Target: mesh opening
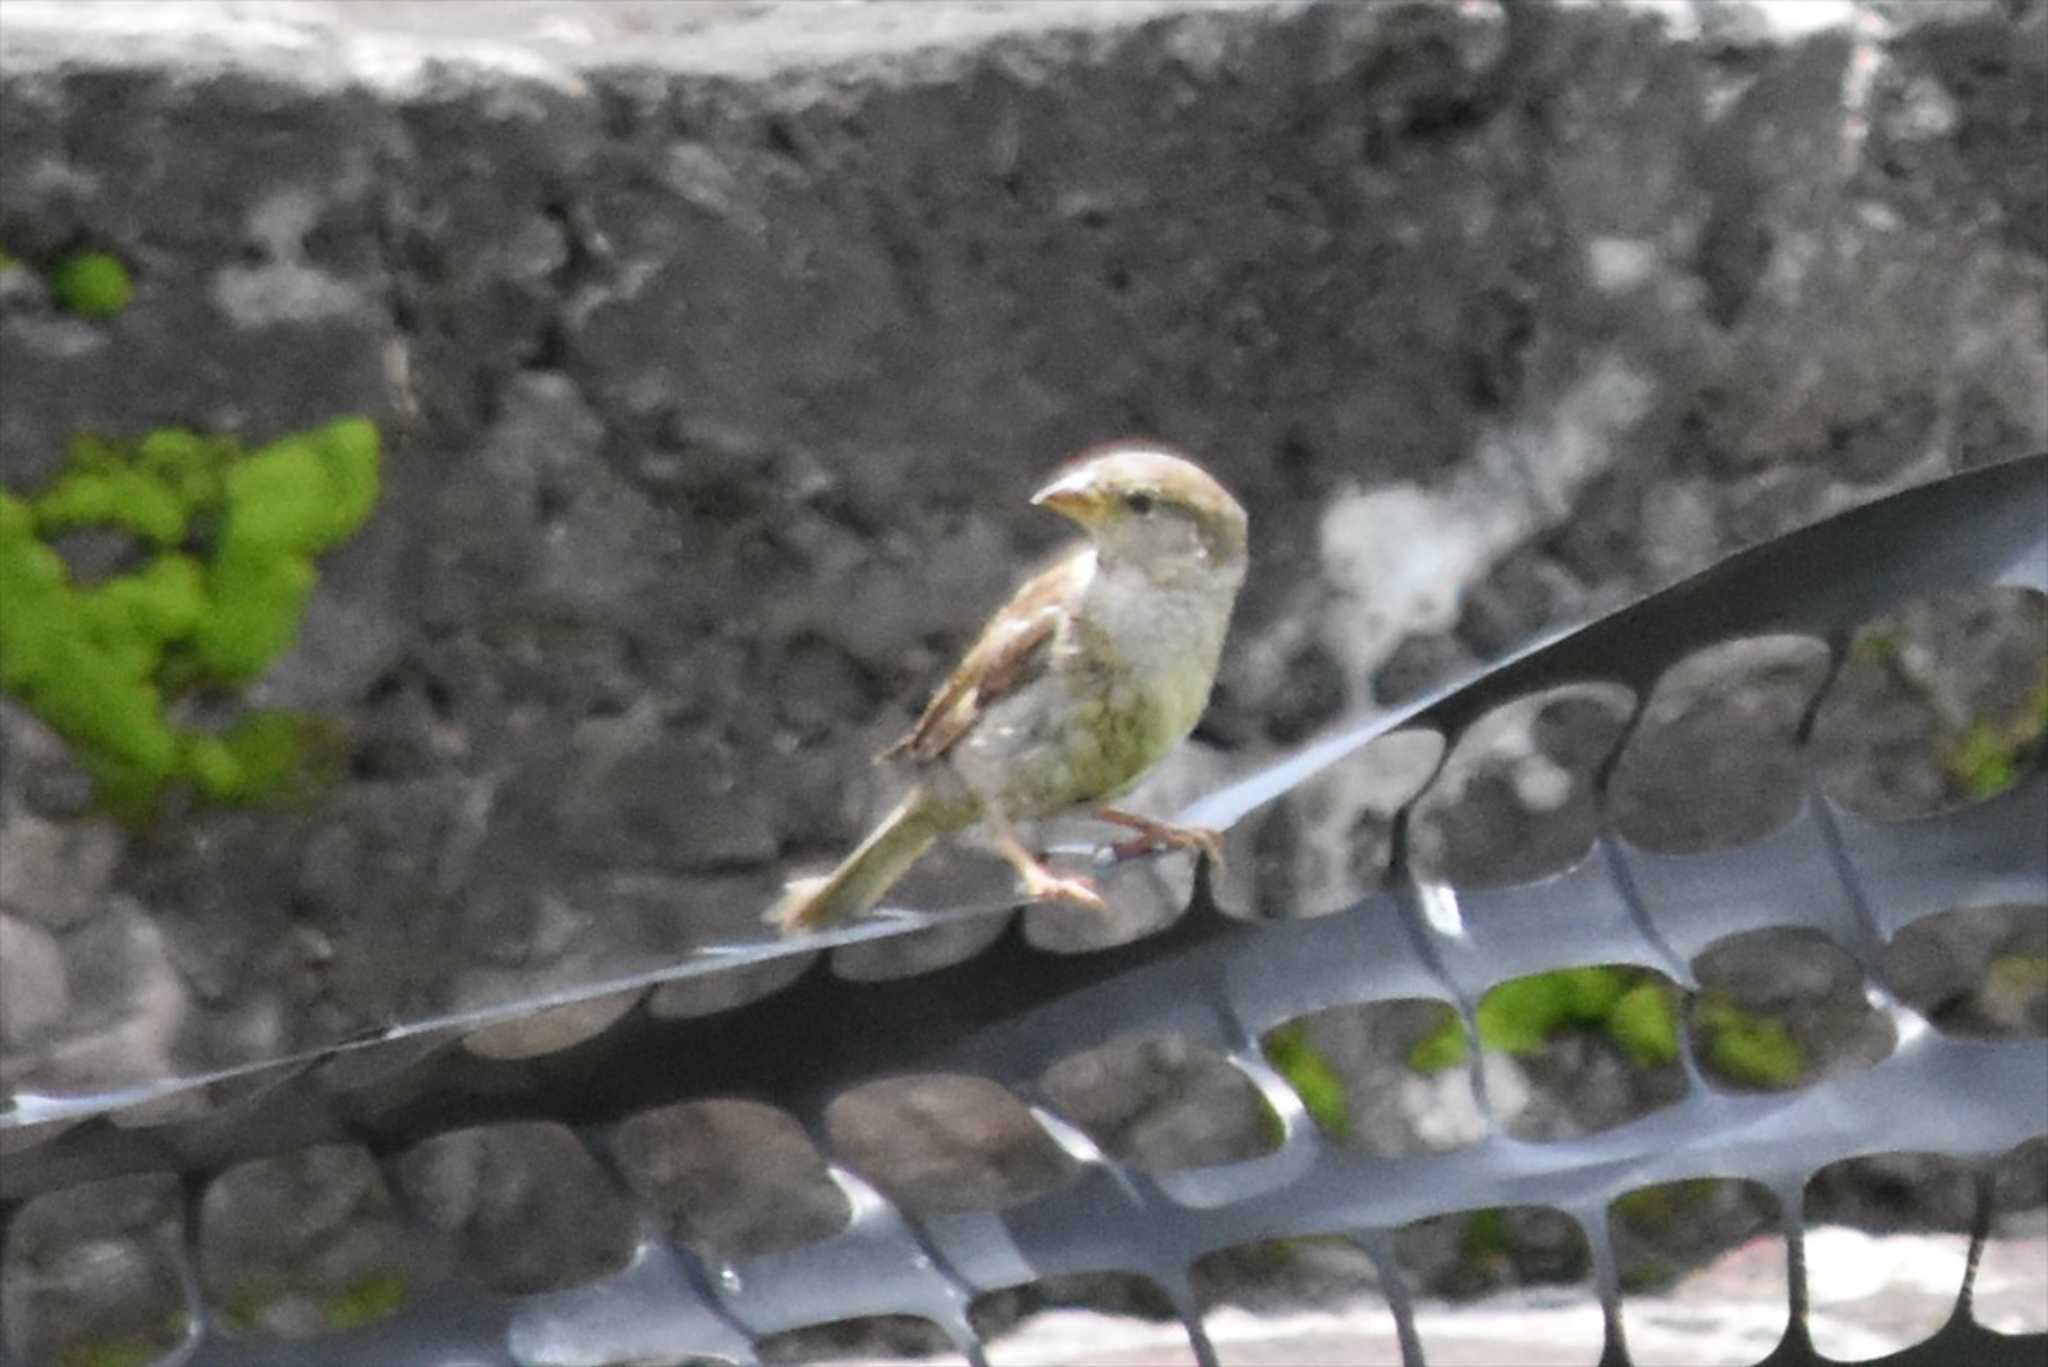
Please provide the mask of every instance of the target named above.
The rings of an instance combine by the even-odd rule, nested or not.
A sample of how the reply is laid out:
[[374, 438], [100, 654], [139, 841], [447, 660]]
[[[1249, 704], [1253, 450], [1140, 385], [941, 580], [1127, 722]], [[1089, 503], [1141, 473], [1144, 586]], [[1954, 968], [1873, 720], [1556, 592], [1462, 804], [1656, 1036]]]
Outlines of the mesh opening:
[[1998, 1156], [1989, 1166], [1991, 1225], [1974, 1286], [1972, 1316], [1976, 1323], [2003, 1335], [2040, 1334], [2048, 1331], [2048, 1133], [2029, 1140]]
[[1397, 818], [1435, 771], [1446, 746], [1440, 733], [1417, 728], [1386, 735], [1293, 789], [1230, 830], [1225, 838], [1226, 865], [1220, 872], [1212, 869], [1212, 892], [1218, 907], [1239, 919], [1300, 919], [1332, 914], [1356, 903], [1382, 887], [1393, 851]]
[[2048, 596], [2023, 588], [1985, 588], [1915, 597], [1857, 629], [1841, 669], [1814, 721], [1814, 747], [1821, 781], [1829, 794], [1851, 810], [1878, 820], [1909, 820], [1949, 810], [2002, 793], [2038, 755], [2048, 724]]
[[1978, 1193], [1976, 1177], [1969, 1164], [1942, 1154], [1890, 1153], [1843, 1160], [1823, 1167], [1808, 1181], [1804, 1199], [1808, 1329], [1814, 1347], [1826, 1357], [1847, 1362], [1877, 1358], [1926, 1341], [1951, 1319], [1963, 1286]]
[[1384, 1158], [1454, 1150], [1480, 1141], [1487, 1129], [1473, 1084], [1462, 1022], [1447, 1002], [1412, 999], [1339, 1006], [1297, 1017], [1262, 1036], [1263, 1053], [1300, 1097], [1324, 1137]]
[[1182, 1339], [1173, 1305], [1158, 1285], [1146, 1277], [1127, 1273], [1095, 1273], [1050, 1277], [977, 1297], [969, 1308], [969, 1323], [985, 1342], [990, 1367], [1032, 1367], [1069, 1358], [1079, 1349], [1101, 1355], [1149, 1351]]
[[1700, 988], [1690, 1004], [1687, 1023], [1693, 1050], [1705, 1075], [1718, 1086], [1741, 1090], [1785, 1090], [1813, 1085], [1820, 1079], [1872, 1066], [1889, 1054], [1896, 1040], [1890, 1019], [1872, 1004], [1867, 983], [1849, 955], [1820, 932], [1797, 928], [1775, 928], [1730, 936], [1713, 943], [1693, 961]]
[[[1510, 1135], [1529, 1140], [1566, 1140], [1622, 1125], [1683, 1099], [1689, 1087], [1681, 1061], [1677, 1023], [1681, 1000], [1675, 985], [1661, 974], [1629, 965], [1594, 965], [1526, 976], [1496, 985], [1481, 998], [1476, 1013], [1480, 1041], [1487, 1054], [1487, 1090], [1494, 1112]], [[1424, 1068], [1449, 1056], [1462, 1057], [1466, 1041], [1461, 1028], [1442, 1030], [1418, 1044], [1410, 1060]]]
[[347, 1146], [321, 1146], [280, 1157], [258, 1160], [233, 1168], [209, 1185], [202, 1204], [199, 1261], [202, 1292], [222, 1328], [231, 1334], [299, 1340], [357, 1328], [400, 1313], [422, 1280], [418, 1244], [403, 1227], [379, 1169], [366, 1150]]
[[[1788, 1247], [1781, 1233], [1779, 1203], [1766, 1187], [1748, 1180], [1701, 1178], [1637, 1188], [1616, 1198], [1608, 1207], [1608, 1226], [1621, 1288], [1623, 1330], [1635, 1358], [1654, 1363], [1685, 1349], [1703, 1349], [1728, 1362], [1759, 1363], [1779, 1345], [1790, 1321]], [[1706, 1324], [1715, 1326], [1712, 1345], [1699, 1343]]]
[[1040, 1089], [1054, 1110], [1082, 1129], [1111, 1157], [1151, 1172], [1204, 1167], [1256, 1158], [1280, 1143], [1280, 1122], [1245, 1076], [1221, 1054], [1177, 1036], [1135, 1036], [1116, 1039], [1053, 1064], [1040, 1079]]
[[184, 1234], [178, 1181], [168, 1173], [117, 1178], [73, 1188], [29, 1201], [8, 1225], [0, 1281], [0, 1321], [9, 1353], [23, 1363], [64, 1363], [115, 1360], [146, 1362], [166, 1354], [188, 1333], [189, 1317], [180, 1271], [180, 1247]]
[[1421, 878], [1477, 888], [1518, 884], [1566, 869], [1584, 857], [1601, 825], [1596, 781], [1635, 707], [1632, 693], [1619, 685], [1567, 685], [1518, 699], [1488, 711], [1456, 739], [1440, 770], [1411, 813], [1412, 867]]
[[1641, 848], [1672, 855], [1726, 849], [1748, 843], [1786, 824], [1805, 795], [1806, 762], [1797, 745], [1803, 720], [1827, 676], [1830, 653], [1818, 640], [1794, 636], [1768, 636], [1723, 642], [1695, 652], [1671, 667], [1659, 680], [1634, 731], [1616, 763], [1607, 801], [1617, 832]]
[[2048, 905], [1960, 908], [1915, 922], [1902, 930], [1884, 950], [1882, 961], [1883, 978], [1900, 999], [1948, 1034], [1975, 1039], [2048, 1038]]
[[493, 1289], [513, 1296], [583, 1284], [623, 1267], [631, 1255], [636, 1236], [633, 1217], [620, 1192], [565, 1126], [537, 1122], [473, 1128], [440, 1135], [413, 1148], [396, 1163], [398, 1185], [411, 1208], [452, 1243], [461, 1269]]
[[[1505, 1206], [1466, 1211], [1415, 1221], [1393, 1232], [1392, 1249], [1404, 1279], [1422, 1303], [1415, 1327], [1426, 1362], [1499, 1361], [1594, 1364], [1601, 1359], [1606, 1335], [1593, 1282], [1590, 1245], [1578, 1223], [1563, 1211], [1541, 1206]], [[1512, 1329], [1485, 1312], [1512, 1311]], [[1446, 1299], [1455, 1304], [1447, 1307], [1431, 1303]]]
[[953, 1346], [950, 1338], [931, 1320], [909, 1315], [878, 1315], [847, 1318], [763, 1336], [757, 1343], [761, 1363], [770, 1364], [848, 1363], [914, 1359], [944, 1353]]
[[1034, 1198], [1069, 1182], [1075, 1174], [1074, 1164], [1015, 1097], [993, 1082], [976, 1077], [924, 1075], [881, 1080], [849, 1091], [833, 1101], [826, 1114], [834, 1152], [911, 1212], [930, 1214], [996, 1209]]
[[678, 1104], [632, 1115], [619, 1126], [612, 1143], [620, 1171], [634, 1190], [661, 1216], [671, 1237], [710, 1262], [767, 1256], [817, 1242], [844, 1230], [850, 1213], [845, 1195], [830, 1177], [824, 1160], [796, 1120], [783, 1111], [755, 1102], [716, 1100]]

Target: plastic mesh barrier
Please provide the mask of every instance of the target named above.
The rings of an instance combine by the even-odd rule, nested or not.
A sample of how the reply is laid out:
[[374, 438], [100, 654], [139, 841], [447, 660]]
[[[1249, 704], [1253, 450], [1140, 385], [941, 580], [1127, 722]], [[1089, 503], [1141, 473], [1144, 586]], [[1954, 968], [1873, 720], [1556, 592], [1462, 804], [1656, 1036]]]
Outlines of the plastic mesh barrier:
[[[2048, 773], [2035, 768], [1998, 796], [1925, 820], [1880, 824], [1851, 813], [1811, 784], [1790, 819], [1744, 847], [1688, 855], [1656, 854], [1604, 833], [1576, 866], [1527, 884], [1468, 892], [1417, 878], [1398, 823], [1387, 888], [1313, 919], [1245, 920], [1227, 883], [1197, 887], [1187, 913], [1153, 936], [1091, 953], [1053, 954], [1030, 944], [1019, 918], [964, 962], [888, 982], [856, 982], [798, 954], [972, 919], [964, 914], [893, 916], [796, 945], [740, 946], [689, 971], [791, 971], [788, 985], [725, 1012], [667, 1020], [639, 1003], [596, 1037], [557, 1053], [511, 1061], [438, 1047], [516, 1011], [414, 1027], [360, 1047], [203, 1080], [211, 1102], [200, 1115], [146, 1127], [77, 1116], [129, 1097], [0, 1115], [22, 1140], [33, 1121], [62, 1131], [11, 1153], [0, 1168], [0, 1211], [15, 1218], [32, 1198], [123, 1175], [174, 1173], [184, 1204], [175, 1264], [188, 1319], [168, 1360], [213, 1363], [754, 1361], [765, 1336], [849, 1317], [908, 1314], [936, 1323], [974, 1363], [984, 1351], [967, 1311], [977, 1295], [1065, 1273], [1134, 1272], [1164, 1289], [1202, 1362], [1214, 1361], [1188, 1271], [1203, 1255], [1253, 1241], [1339, 1234], [1357, 1240], [1379, 1267], [1409, 1364], [1424, 1360], [1388, 1237], [1408, 1221], [1481, 1207], [1541, 1205], [1566, 1213], [1583, 1231], [1606, 1324], [1605, 1364], [1628, 1363], [1608, 1206], [1619, 1194], [1681, 1179], [1745, 1177], [1775, 1195], [1791, 1251], [1791, 1329], [1772, 1362], [1818, 1362], [1803, 1328], [1802, 1194], [1815, 1171], [1858, 1154], [1910, 1150], [1986, 1161], [2048, 1129], [2048, 1043], [1947, 1036], [1880, 986], [1869, 989], [1897, 1044], [1874, 1066], [1791, 1092], [1746, 1093], [1712, 1085], [1681, 1032], [1685, 1096], [1628, 1124], [1565, 1142], [1528, 1142], [1501, 1131], [1456, 1151], [1381, 1158], [1330, 1141], [1260, 1047], [1270, 1029], [1324, 1007], [1397, 999], [1440, 998], [1472, 1024], [1480, 996], [1505, 979], [1578, 964], [1637, 964], [1696, 988], [1694, 957], [1716, 939], [1758, 928], [1808, 927], [1847, 951], [1873, 985], [1885, 947], [1907, 926], [1953, 908], [2048, 902]], [[237, 1337], [200, 1293], [200, 1232], [214, 1179], [238, 1163], [327, 1143], [362, 1146], [398, 1193], [423, 1147], [469, 1127], [531, 1120], [567, 1127], [605, 1200], [625, 1203], [637, 1241], [620, 1271], [569, 1289], [518, 1296], [457, 1275], [415, 1289], [397, 1315], [297, 1343]], [[1502, 702], [1562, 683], [1618, 682], [1645, 699], [1661, 673], [1685, 653], [1726, 637], [1809, 632], [1841, 656], [1852, 628], [1910, 595], [1999, 584], [2048, 591], [2048, 455], [1965, 474], [1873, 503], [1745, 554], [1602, 620], [1536, 646], [1466, 686], [1372, 718], [1194, 804], [1183, 819], [1226, 827], [1336, 765], [1368, 762], [1363, 743], [1397, 728], [1427, 728], [1451, 740]], [[1070, 1177], [1001, 1211], [910, 1214], [843, 1158], [828, 1169], [852, 1214], [838, 1234], [725, 1264], [689, 1252], [620, 1169], [621, 1124], [650, 1107], [703, 1099], [758, 1099], [794, 1116], [829, 1155], [827, 1107], [855, 1087], [893, 1076], [938, 1073], [989, 1079], [1027, 1100]], [[1278, 1147], [1249, 1161], [1155, 1173], [1113, 1159], [1043, 1101], [1038, 1079], [1057, 1061], [1116, 1036], [1170, 1033], [1220, 1052], [1279, 1118]], [[1966, 1301], [1938, 1335], [1894, 1360], [1954, 1363], [2040, 1362], [2048, 1337], [1996, 1335], [1972, 1321]], [[1180, 886], [1142, 860], [1106, 874], [1108, 896], [1169, 896]], [[418, 1231], [431, 1215], [401, 1201], [394, 1221]]]

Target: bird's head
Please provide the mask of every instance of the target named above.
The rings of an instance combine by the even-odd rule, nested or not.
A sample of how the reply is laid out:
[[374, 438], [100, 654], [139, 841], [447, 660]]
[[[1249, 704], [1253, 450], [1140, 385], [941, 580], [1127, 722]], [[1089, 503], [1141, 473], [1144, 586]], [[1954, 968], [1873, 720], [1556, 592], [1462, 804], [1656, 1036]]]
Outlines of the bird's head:
[[1093, 448], [1065, 465], [1030, 501], [1072, 519], [1089, 535], [1104, 563], [1127, 563], [1151, 572], [1208, 571], [1241, 574], [1247, 553], [1247, 515], [1236, 499], [1198, 464], [1163, 444], [1127, 440]]

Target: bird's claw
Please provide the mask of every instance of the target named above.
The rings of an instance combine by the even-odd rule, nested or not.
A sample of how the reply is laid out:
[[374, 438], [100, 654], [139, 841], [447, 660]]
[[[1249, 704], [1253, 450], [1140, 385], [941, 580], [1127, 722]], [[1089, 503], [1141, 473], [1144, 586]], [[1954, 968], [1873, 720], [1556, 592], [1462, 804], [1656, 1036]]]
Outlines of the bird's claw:
[[1060, 902], [1102, 913], [1108, 912], [1108, 906], [1092, 881], [1084, 876], [1063, 877], [1041, 867], [1026, 871], [1024, 878], [1024, 893], [1033, 902]]
[[1212, 869], [1219, 873], [1225, 868], [1222, 833], [1214, 828], [1177, 825], [1105, 807], [1094, 814], [1098, 819], [1134, 830], [1138, 833], [1109, 847], [1116, 859], [1121, 860], [1178, 849], [1199, 849], [1211, 862]]

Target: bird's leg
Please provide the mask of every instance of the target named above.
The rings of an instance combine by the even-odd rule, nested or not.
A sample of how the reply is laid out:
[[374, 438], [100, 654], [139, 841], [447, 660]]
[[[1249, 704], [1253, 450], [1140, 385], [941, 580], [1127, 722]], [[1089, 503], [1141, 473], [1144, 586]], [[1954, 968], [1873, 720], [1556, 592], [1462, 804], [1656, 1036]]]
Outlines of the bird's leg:
[[1025, 895], [1034, 902], [1052, 901], [1063, 902], [1106, 913], [1109, 909], [1092, 881], [1084, 876], [1063, 877], [1055, 873], [1023, 844], [1008, 821], [994, 805], [985, 805], [984, 819], [991, 828], [996, 848], [1019, 873]]
[[1138, 834], [1111, 846], [1112, 852], [1121, 859], [1173, 849], [1195, 848], [1207, 855], [1216, 871], [1220, 872], [1225, 866], [1221, 832], [1205, 827], [1182, 826], [1109, 807], [1095, 809], [1093, 814], [1096, 819], [1135, 830]]
[[1084, 876], [1064, 877], [1055, 873], [1013, 837], [998, 835], [995, 842], [998, 850], [1019, 872], [1026, 897], [1033, 902], [1062, 902], [1106, 913], [1109, 909], [1092, 881]]

